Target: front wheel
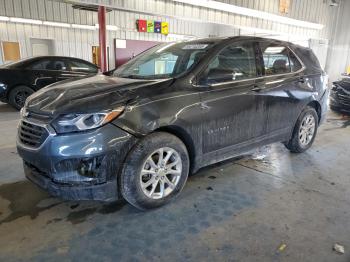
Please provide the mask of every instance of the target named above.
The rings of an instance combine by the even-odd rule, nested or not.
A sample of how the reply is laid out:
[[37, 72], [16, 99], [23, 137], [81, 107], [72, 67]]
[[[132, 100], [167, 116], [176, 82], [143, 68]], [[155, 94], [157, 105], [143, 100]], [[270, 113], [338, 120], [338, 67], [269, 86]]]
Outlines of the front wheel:
[[18, 86], [10, 90], [9, 97], [9, 104], [16, 108], [18, 110], [20, 110], [24, 105], [26, 100], [30, 95], [34, 93], [34, 90], [26, 86]]
[[318, 116], [314, 108], [308, 107], [303, 110], [298, 119], [295, 125], [291, 139], [284, 145], [292, 152], [296, 153], [300, 153], [306, 151], [312, 145], [317, 133], [318, 125]]
[[131, 204], [139, 209], [144, 210], [159, 207], [167, 203], [178, 195], [186, 183], [189, 171], [189, 159], [186, 147], [180, 139], [173, 135], [163, 132], [158, 132], [148, 135], [143, 139], [130, 151], [124, 164], [120, 179], [120, 186], [123, 197]]

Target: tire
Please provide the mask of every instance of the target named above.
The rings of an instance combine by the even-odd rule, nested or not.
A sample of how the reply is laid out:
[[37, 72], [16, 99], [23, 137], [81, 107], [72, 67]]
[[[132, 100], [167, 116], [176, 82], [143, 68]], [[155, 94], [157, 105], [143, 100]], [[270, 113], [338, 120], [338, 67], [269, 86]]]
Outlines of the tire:
[[[291, 139], [285, 144], [286, 148], [290, 150], [291, 152], [296, 153], [301, 153], [305, 151], [310, 148], [313, 143], [317, 133], [318, 125], [318, 116], [315, 109], [309, 106], [303, 110], [298, 119], [294, 127]], [[314, 126], [313, 131], [311, 136], [311, 122], [307, 126], [308, 119], [312, 118], [314, 122]], [[307, 135], [301, 130], [303, 127], [303, 130], [308, 130], [306, 133]]]
[[[155, 132], [145, 137], [131, 149], [125, 161], [120, 177], [120, 189], [123, 197], [132, 205], [139, 209], [144, 210], [155, 208], [165, 205], [179, 194], [185, 185], [188, 175], [190, 166], [188, 153], [186, 147], [180, 139], [173, 135], [163, 132]], [[156, 169], [152, 162], [157, 166], [160, 154], [158, 150], [163, 148], [163, 157], [165, 161], [170, 151], [171, 153], [169, 159], [164, 167]], [[161, 191], [161, 184], [163, 184], [163, 191]], [[172, 183], [171, 187], [166, 180]], [[146, 187], [147, 183], [151, 183], [150, 185]], [[146, 170], [142, 174], [141, 170]], [[174, 165], [173, 168], [169, 166]], [[171, 173], [166, 174], [167, 171]], [[175, 161], [177, 158], [178, 162]]]
[[10, 105], [11, 105], [18, 110], [20, 110], [24, 105], [25, 101], [29, 96], [35, 92], [34, 90], [26, 86], [18, 86], [10, 90], [9, 97], [9, 99], [8, 100]]

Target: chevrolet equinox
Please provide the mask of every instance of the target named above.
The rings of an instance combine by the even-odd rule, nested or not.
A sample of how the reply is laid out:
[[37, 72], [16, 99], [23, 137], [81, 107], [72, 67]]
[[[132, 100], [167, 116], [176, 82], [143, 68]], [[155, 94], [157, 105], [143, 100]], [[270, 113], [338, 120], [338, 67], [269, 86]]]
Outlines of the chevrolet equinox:
[[65, 199], [114, 201], [122, 197], [139, 209], [147, 209], [162, 206], [179, 194], [186, 182], [188, 175], [205, 166], [240, 155], [257, 147], [276, 142], [282, 142], [291, 152], [300, 153], [308, 149], [314, 141], [318, 127], [326, 114], [328, 93], [327, 77], [321, 68], [317, 59], [311, 50], [291, 43], [268, 39], [242, 37], [212, 38], [175, 43], [165, 43], [147, 50], [112, 72], [76, 80], [67, 80], [47, 86], [30, 96], [21, 112], [21, 118], [18, 130], [17, 146], [18, 152], [23, 159], [25, 174], [28, 179], [51, 194]]

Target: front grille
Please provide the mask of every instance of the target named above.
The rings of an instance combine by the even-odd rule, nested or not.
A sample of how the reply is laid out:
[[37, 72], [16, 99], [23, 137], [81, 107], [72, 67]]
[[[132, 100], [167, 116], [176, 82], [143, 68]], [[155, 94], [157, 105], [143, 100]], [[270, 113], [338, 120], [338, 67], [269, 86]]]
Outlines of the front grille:
[[28, 117], [27, 115], [26, 119], [35, 121], [39, 121], [43, 123], [48, 123], [52, 120], [52, 116], [48, 115], [40, 114], [33, 112], [29, 112]]
[[44, 127], [24, 121], [21, 121], [20, 125], [19, 126], [19, 139], [21, 143], [25, 145], [30, 147], [37, 148], [43, 143], [48, 136], [48, 132]]

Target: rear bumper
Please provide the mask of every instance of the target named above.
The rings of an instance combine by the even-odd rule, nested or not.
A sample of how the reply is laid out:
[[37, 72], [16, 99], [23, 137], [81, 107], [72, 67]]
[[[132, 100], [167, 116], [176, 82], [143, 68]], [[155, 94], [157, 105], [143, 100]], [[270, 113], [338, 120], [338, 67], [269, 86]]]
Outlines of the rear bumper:
[[320, 120], [319, 124], [321, 124], [325, 121], [327, 112], [328, 110], [328, 100], [330, 92], [327, 88], [323, 95], [319, 101], [321, 106], [321, 113]]
[[136, 142], [136, 138], [126, 132], [111, 124], [109, 124], [100, 128], [87, 132], [59, 135], [51, 133], [38, 148], [32, 148], [22, 143], [18, 135], [17, 144], [17, 150], [24, 162], [24, 171], [27, 178], [50, 194], [68, 200], [91, 200], [112, 201], [120, 198], [118, 187], [117, 178], [127, 154], [131, 148]]

